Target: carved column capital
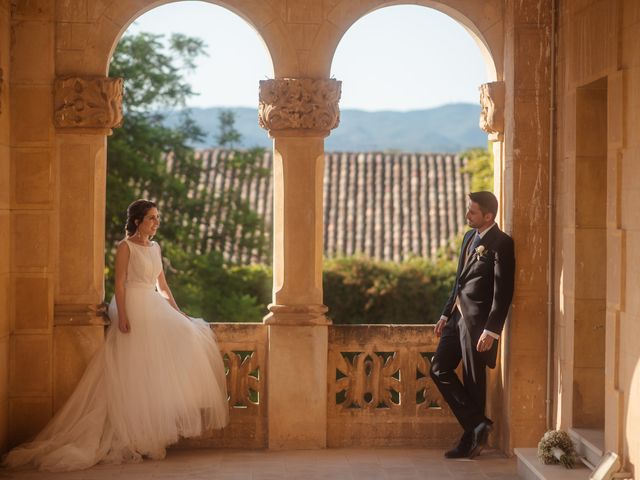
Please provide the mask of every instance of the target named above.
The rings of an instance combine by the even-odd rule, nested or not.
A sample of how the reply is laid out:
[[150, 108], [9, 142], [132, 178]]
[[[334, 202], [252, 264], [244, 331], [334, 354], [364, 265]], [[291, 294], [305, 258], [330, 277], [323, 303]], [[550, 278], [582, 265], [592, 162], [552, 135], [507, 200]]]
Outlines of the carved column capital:
[[505, 83], [501, 81], [499, 82], [492, 82], [483, 84], [479, 86], [481, 110], [479, 124], [480, 128], [489, 134], [489, 140], [494, 141], [502, 141], [504, 134], [504, 117], [505, 95]]
[[77, 129], [111, 129], [121, 126], [123, 117], [122, 106], [123, 78], [95, 77], [68, 77], [55, 79], [55, 124], [57, 128], [64, 129], [72, 128]]
[[281, 134], [293, 133], [297, 136], [310, 135], [318, 135], [327, 136], [331, 130], [337, 127], [339, 123], [339, 108], [338, 104], [341, 93], [341, 82], [334, 79], [285, 78], [260, 81], [259, 104], [259, 125], [268, 131], [271, 137]]

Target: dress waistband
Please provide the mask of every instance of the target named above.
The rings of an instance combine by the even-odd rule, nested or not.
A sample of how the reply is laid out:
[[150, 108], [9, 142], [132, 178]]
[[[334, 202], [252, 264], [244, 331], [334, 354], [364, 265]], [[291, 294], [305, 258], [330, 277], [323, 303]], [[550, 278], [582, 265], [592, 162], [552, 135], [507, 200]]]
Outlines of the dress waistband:
[[125, 288], [134, 288], [138, 289], [155, 290], [156, 288], [154, 284], [152, 284], [141, 282], [125, 282]]

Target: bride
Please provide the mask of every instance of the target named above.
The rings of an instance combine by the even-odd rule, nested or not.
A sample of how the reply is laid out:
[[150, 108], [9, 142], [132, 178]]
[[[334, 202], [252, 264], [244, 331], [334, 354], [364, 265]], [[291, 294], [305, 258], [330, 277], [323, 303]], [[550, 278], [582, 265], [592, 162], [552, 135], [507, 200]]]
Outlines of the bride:
[[175, 442], [181, 437], [198, 436], [209, 430], [223, 428], [229, 421], [225, 375], [222, 358], [210, 328], [203, 320], [190, 318], [179, 310], [163, 274], [160, 245], [151, 240], [159, 226], [159, 214], [155, 204], [146, 200], [136, 200], [127, 209], [126, 237], [117, 247], [115, 271], [115, 300], [109, 305], [109, 316], [112, 322], [103, 345], [94, 356], [75, 390], [66, 403], [34, 440], [10, 451], [3, 464], [11, 468], [31, 466], [50, 471], [66, 471], [88, 468], [98, 463], [140, 462], [144, 456], [154, 459], [164, 458], [166, 446]]

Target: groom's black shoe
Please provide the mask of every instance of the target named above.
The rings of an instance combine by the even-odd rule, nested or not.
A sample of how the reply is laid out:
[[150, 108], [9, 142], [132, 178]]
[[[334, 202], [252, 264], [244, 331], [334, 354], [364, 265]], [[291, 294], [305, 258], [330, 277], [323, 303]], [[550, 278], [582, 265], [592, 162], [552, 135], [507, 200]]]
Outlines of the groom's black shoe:
[[479, 455], [482, 450], [486, 446], [489, 434], [492, 429], [492, 422], [487, 419], [478, 425], [477, 425], [473, 431], [473, 434], [471, 442], [468, 453], [468, 458], [472, 459], [478, 455]]
[[469, 455], [473, 433], [472, 431], [470, 432], [465, 432], [456, 447], [452, 449], [445, 452], [444, 456], [449, 459], [462, 458], [467, 458]]
[[469, 458], [469, 450], [470, 452], [469, 446], [458, 445], [454, 448], [445, 452], [444, 456], [449, 459], [464, 458]]

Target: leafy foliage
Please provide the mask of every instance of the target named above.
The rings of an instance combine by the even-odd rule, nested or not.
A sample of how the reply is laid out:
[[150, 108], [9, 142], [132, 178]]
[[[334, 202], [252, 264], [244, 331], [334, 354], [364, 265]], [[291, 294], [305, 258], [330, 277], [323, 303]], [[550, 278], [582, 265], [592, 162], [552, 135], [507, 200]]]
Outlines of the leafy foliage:
[[471, 175], [471, 191], [493, 191], [494, 181], [494, 177], [493, 156], [491, 150], [484, 148], [472, 148], [461, 153], [460, 156], [468, 159], [467, 164], [462, 171]]
[[422, 258], [415, 258], [401, 263], [387, 262], [355, 257], [346, 257], [330, 260], [325, 263], [323, 283], [325, 302], [329, 308], [328, 316], [337, 324], [348, 324], [369, 323], [378, 324], [399, 323], [404, 324], [435, 323], [439, 317], [441, 309], [449, 296], [455, 277], [455, 262], [443, 258], [436, 261]]
[[204, 45], [201, 40], [178, 34], [171, 35], [167, 46], [162, 41], [162, 36], [146, 33], [124, 36], [118, 45], [110, 64], [110, 76], [126, 78], [123, 99], [124, 123], [122, 128], [116, 129], [109, 140], [107, 159], [107, 198], [106, 207], [107, 285], [111, 286], [113, 272], [109, 267], [114, 264], [115, 246], [124, 235], [123, 230], [127, 205], [141, 196], [154, 200], [167, 198], [170, 208], [163, 211], [164, 221], [162, 237], [173, 242], [182, 243], [187, 242], [186, 233], [179, 223], [174, 221], [177, 212], [202, 210], [201, 202], [187, 197], [185, 185], [180, 178], [167, 173], [165, 155], [170, 152], [181, 162], [185, 175], [194, 177], [199, 174], [200, 166], [188, 144], [201, 138], [203, 134], [186, 113], [176, 127], [170, 128], [163, 126], [164, 116], [155, 112], [161, 108], [184, 106], [186, 99], [195, 93], [182, 77], [194, 66], [195, 57], [204, 53]]
[[265, 307], [271, 300], [272, 275], [269, 267], [262, 265], [236, 266], [226, 264], [220, 252], [212, 251], [197, 255], [191, 254], [178, 247], [171, 244], [164, 247], [163, 257], [170, 260], [165, 267], [166, 275], [176, 300], [183, 310], [192, 316], [200, 317], [212, 322], [260, 322], [267, 312]]

